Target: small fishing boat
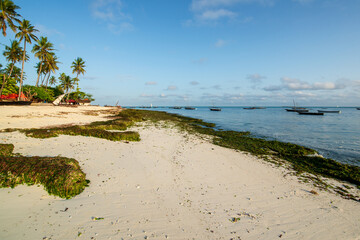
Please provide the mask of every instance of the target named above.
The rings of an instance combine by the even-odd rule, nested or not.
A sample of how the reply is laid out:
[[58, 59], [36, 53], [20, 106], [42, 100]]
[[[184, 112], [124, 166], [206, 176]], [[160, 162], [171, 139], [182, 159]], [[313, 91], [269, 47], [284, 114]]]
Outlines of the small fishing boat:
[[33, 102], [31, 101], [8, 101], [4, 100], [6, 101], [2, 100], [4, 101], [0, 101], [0, 105], [29, 105]]
[[294, 108], [296, 109], [293, 108], [291, 109], [285, 109], [286, 111], [291, 112], [309, 112], [309, 110], [304, 108]]
[[298, 112], [298, 114], [305, 115], [324, 115], [324, 113], [316, 112]]
[[222, 109], [217, 107], [214, 107], [210, 108], [210, 111], [221, 111]]
[[191, 107], [185, 107], [185, 110], [195, 110], [197, 108]]
[[338, 113], [338, 114], [342, 112], [339, 110], [318, 110], [319, 113]]

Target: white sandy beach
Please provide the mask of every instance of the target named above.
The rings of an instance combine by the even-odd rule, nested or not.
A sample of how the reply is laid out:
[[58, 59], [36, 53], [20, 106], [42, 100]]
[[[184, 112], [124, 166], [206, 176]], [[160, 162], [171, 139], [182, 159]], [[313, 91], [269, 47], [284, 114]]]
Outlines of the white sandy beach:
[[[0, 188], [0, 239], [12, 240], [33, 239], [212, 239], [360, 239], [360, 204], [351, 200], [346, 200], [337, 195], [316, 189], [309, 184], [299, 183], [296, 177], [289, 175], [285, 169], [275, 167], [248, 154], [217, 146], [197, 137], [180, 132], [175, 129], [145, 125], [133, 129], [140, 132], [141, 141], [127, 143], [80, 136], [60, 136], [55, 138], [41, 139], [30, 138], [19, 132], [0, 133], [0, 143], [11, 143], [15, 145], [14, 152], [29, 156], [55, 156], [60, 155], [78, 160], [91, 183], [81, 194], [69, 200], [48, 195], [42, 186], [19, 186], [13, 189]], [[97, 116], [89, 115], [88, 111], [110, 109], [98, 107], [80, 107], [76, 108], [28, 106], [24, 107], [0, 107], [0, 129], [40, 127], [74, 123], [81, 124], [105, 119], [106, 115], [102, 113]], [[311, 194], [310, 190], [317, 190], [318, 195]], [[104, 219], [94, 221], [95, 217]], [[235, 222], [229, 220], [236, 218]]]

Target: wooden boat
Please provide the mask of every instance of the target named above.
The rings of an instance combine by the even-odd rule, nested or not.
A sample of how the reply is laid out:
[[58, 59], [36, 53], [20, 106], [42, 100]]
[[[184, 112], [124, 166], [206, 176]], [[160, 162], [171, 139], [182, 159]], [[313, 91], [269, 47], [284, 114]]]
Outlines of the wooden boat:
[[339, 110], [318, 110], [319, 113], [341, 113], [341, 111]]
[[324, 115], [324, 113], [314, 112], [298, 112], [298, 114], [305, 115]]
[[309, 112], [309, 110], [304, 108], [300, 108], [292, 109], [294, 108], [290, 109], [285, 109], [286, 111], [291, 112]]
[[296, 107], [295, 101], [293, 100], [294, 107], [293, 107], [289, 109], [285, 109], [286, 111], [291, 112], [309, 112], [309, 110], [303, 107]]
[[197, 108], [191, 107], [185, 107], [185, 110], [195, 110]]
[[0, 105], [29, 105], [33, 102], [31, 101], [8, 101], [4, 100], [6, 101], [2, 100], [4, 101], [0, 101]]
[[221, 108], [213, 107], [209, 109], [211, 110], [209, 111], [221, 111], [222, 109]]

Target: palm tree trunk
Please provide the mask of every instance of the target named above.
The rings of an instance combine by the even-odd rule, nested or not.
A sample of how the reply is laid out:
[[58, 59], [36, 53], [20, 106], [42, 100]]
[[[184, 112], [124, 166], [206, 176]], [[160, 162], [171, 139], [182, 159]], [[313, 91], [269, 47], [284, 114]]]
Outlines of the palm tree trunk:
[[39, 80], [42, 68], [42, 61], [40, 61], [40, 66], [37, 79], [36, 86], [37, 88], [38, 86]]
[[46, 82], [46, 91], [47, 89], [49, 80], [51, 73], [50, 71], [47, 79]]
[[19, 87], [18, 102], [20, 99], [20, 98], [22, 91], [23, 75], [24, 66], [26, 51], [26, 41], [24, 38], [24, 48], [23, 57], [22, 66], [21, 77]]

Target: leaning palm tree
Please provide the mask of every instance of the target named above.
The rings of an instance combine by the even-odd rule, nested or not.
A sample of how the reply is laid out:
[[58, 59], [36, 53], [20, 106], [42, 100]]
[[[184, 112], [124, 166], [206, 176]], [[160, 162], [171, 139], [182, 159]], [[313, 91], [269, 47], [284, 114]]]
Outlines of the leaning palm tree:
[[[44, 62], [47, 57], [49, 57], [49, 56], [54, 49], [53, 48], [53, 44], [50, 42], [48, 42], [47, 37], [41, 37], [34, 46], [32, 50], [33, 53], [35, 53], [35, 57], [39, 58], [40, 62]], [[36, 86], [38, 86], [40, 74], [41, 74], [42, 64], [40, 64], [40, 68], [38, 72], [38, 75], [37, 79]]]
[[20, 7], [16, 5], [10, 0], [0, 0], [0, 28], [1, 26], [3, 36], [6, 36], [7, 26], [9, 26], [15, 33], [17, 29], [17, 28], [14, 23], [14, 21], [20, 23], [21, 21], [17, 18], [22, 16], [15, 11], [18, 9], [20, 9]]
[[38, 31], [38, 30], [34, 28], [35, 27], [31, 25], [29, 21], [24, 19], [18, 28], [19, 32], [14, 36], [17, 38], [19, 38], [20, 43], [23, 39], [24, 41], [24, 48], [22, 64], [22, 71], [20, 80], [19, 89], [18, 100], [20, 100], [21, 92], [22, 88], [23, 76], [23, 72], [25, 59], [26, 51], [26, 45], [27, 41], [30, 45], [31, 44], [33, 39], [34, 40], [36, 41], [38, 38], [33, 34]]
[[15, 41], [11, 41], [11, 44], [9, 48], [9, 46], [5, 46], [5, 50], [3, 53], [4, 57], [5, 55], [6, 60], [10, 62], [9, 66], [10, 68], [9, 74], [8, 74], [7, 78], [6, 78], [4, 73], [4, 77], [3, 82], [0, 91], [0, 95], [2, 95], [2, 92], [4, 87], [6, 83], [10, 78], [12, 74], [13, 70], [14, 67], [16, 63], [21, 61], [21, 59], [23, 52], [22, 48], [20, 46], [18, 41], [14, 40]]
[[84, 74], [86, 72], [84, 68], [86, 67], [85, 65], [85, 61], [81, 58], [80, 57], [76, 58], [72, 63], [72, 66], [70, 67], [74, 70], [73, 71], [72, 73], [76, 73], [77, 75], [76, 80], [77, 86], [78, 84], [79, 78], [77, 77], [81, 74]]

